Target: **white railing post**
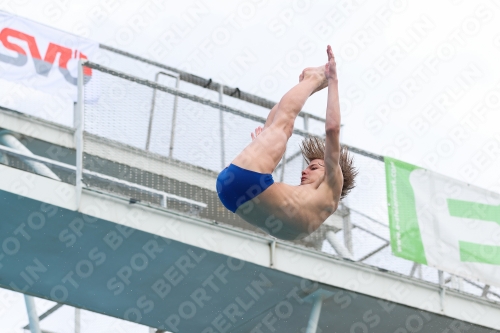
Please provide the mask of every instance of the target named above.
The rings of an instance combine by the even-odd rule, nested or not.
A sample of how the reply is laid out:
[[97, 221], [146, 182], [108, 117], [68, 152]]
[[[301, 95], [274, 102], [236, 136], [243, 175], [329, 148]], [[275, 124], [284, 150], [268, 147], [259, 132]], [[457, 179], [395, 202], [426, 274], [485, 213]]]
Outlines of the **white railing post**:
[[84, 120], [84, 90], [84, 77], [83, 68], [84, 62], [80, 59], [78, 63], [77, 97], [77, 103], [74, 122], [75, 126], [75, 137], [74, 135], [76, 154], [76, 196], [75, 194], [76, 202], [76, 210], [79, 210], [80, 206], [83, 184], [82, 180], [83, 174], [83, 142]]
[[[222, 170], [225, 166], [225, 155], [224, 134], [224, 123], [223, 112], [220, 108], [219, 110], [220, 126], [221, 147], [221, 168]], [[219, 84], [219, 103], [223, 104], [223, 94], [224, 86], [221, 84]]]
[[[178, 102], [178, 95], [175, 95], [174, 100], [173, 113], [172, 117], [171, 136], [169, 151], [169, 157], [171, 158], [173, 157], [174, 141], [175, 137], [176, 121]], [[176, 76], [176, 89], [178, 90], [180, 86], [180, 76]]]
[[[153, 87], [153, 94], [149, 119], [148, 129], [145, 150], [149, 151], [150, 147], [152, 131], [156, 101], [156, 95], [157, 89]], [[175, 95], [174, 100], [172, 120], [171, 135], [170, 143], [169, 148], [169, 157], [172, 157], [173, 152], [175, 131], [176, 117], [178, 101], [178, 97], [179, 96]], [[155, 83], [158, 83], [160, 75], [165, 75], [176, 79], [176, 83], [175, 87], [178, 91], [180, 83], [180, 78], [178, 74], [173, 74], [165, 72], [160, 71], [155, 74]]]

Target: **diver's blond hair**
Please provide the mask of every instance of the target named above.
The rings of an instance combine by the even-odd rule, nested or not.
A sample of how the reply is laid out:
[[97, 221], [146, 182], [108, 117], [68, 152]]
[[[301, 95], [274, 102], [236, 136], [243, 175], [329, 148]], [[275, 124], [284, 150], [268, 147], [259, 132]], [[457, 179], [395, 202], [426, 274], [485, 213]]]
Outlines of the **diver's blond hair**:
[[[340, 199], [344, 199], [355, 186], [355, 178], [358, 173], [357, 169], [353, 165], [353, 159], [346, 146], [341, 145], [340, 158], [339, 163], [344, 179]], [[310, 137], [304, 138], [300, 146], [304, 159], [309, 163], [315, 159], [325, 159], [325, 140], [314, 136], [308, 136]]]

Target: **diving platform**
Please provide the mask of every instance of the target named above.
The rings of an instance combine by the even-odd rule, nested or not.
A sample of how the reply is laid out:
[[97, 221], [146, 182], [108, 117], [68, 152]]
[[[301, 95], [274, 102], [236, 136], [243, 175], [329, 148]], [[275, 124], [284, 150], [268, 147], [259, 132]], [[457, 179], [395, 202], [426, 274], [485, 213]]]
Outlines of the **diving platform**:
[[[0, 127], [21, 141], [35, 155], [31, 157], [0, 145], [0, 156], [8, 156], [0, 165], [0, 287], [137, 323], [168, 332], [247, 332], [256, 333], [279, 332], [467, 332], [490, 333], [500, 331], [500, 303], [433, 283], [320, 251], [314, 241], [292, 242], [278, 240], [255, 229], [228, 212], [222, 211], [215, 192], [216, 172], [199, 166], [190, 166], [185, 162], [143, 151], [111, 140], [89, 135], [87, 141], [83, 180], [84, 185], [79, 199], [75, 180], [76, 164], [74, 129], [5, 109], [0, 109]], [[25, 159], [35, 160], [51, 169], [59, 180], [38, 174], [25, 163]], [[330, 231], [340, 229], [339, 224], [332, 222]]]

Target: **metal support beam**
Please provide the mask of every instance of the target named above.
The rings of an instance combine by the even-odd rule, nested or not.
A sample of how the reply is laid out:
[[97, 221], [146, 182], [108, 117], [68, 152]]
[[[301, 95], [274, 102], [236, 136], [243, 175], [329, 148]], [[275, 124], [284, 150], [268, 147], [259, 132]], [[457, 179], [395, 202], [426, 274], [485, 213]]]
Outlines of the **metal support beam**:
[[322, 297], [317, 297], [312, 307], [308, 323], [306, 329], [306, 333], [316, 333], [322, 306], [323, 301]]
[[79, 308], [75, 308], [75, 333], [80, 333], [81, 323], [81, 310]]
[[39, 319], [37, 315], [35, 306], [34, 299], [33, 297], [28, 295], [24, 295], [28, 316], [29, 322], [29, 326], [31, 333], [41, 333], [40, 327], [39, 324]]
[[[21, 152], [27, 155], [35, 155], [27, 148], [12, 134], [6, 130], [2, 130], [0, 133], [0, 145], [6, 146]], [[57, 180], [61, 179], [49, 168], [45, 164], [31, 160], [26, 159], [22, 159], [24, 163], [34, 170], [34, 172], [40, 175]]]
[[381, 251], [390, 245], [389, 241], [388, 243], [387, 241], [386, 243], [382, 245], [376, 249], [372, 251], [366, 255], [359, 259], [357, 261], [361, 262], [367, 259], [372, 256]]
[[305, 333], [317, 333], [317, 328], [321, 312], [323, 301], [334, 295], [333, 292], [322, 289], [318, 289], [311, 294], [305, 297], [304, 300], [313, 304], [308, 322]]
[[412, 277], [413, 277], [417, 269], [420, 265], [419, 263], [414, 262], [411, 269], [409, 276]]
[[[54, 312], [58, 309], [64, 305], [59, 303], [57, 304], [48, 310], [38, 317], [39, 322]], [[29, 327], [29, 324], [23, 327], [24, 330], [28, 330], [30, 326]], [[42, 333], [44, 332], [43, 330]]]
[[352, 255], [337, 238], [334, 232], [329, 230], [326, 234], [326, 238], [330, 244], [334, 249], [337, 253], [339, 255], [344, 258], [348, 259], [353, 260], [353, 256]]

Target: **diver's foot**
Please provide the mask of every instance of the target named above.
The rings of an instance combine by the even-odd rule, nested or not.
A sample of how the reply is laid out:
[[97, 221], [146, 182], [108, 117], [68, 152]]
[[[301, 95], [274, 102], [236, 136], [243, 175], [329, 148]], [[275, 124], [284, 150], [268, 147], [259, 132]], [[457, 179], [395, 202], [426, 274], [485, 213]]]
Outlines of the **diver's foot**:
[[304, 69], [300, 76], [299, 77], [299, 82], [303, 81], [304, 80], [312, 80], [316, 81], [317, 85], [317, 87], [311, 94], [311, 95], [318, 91], [323, 89], [327, 87], [328, 86], [328, 82], [325, 75], [325, 71], [324, 66], [321, 66], [317, 67], [311, 67]]

